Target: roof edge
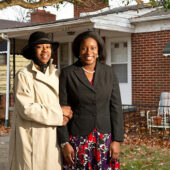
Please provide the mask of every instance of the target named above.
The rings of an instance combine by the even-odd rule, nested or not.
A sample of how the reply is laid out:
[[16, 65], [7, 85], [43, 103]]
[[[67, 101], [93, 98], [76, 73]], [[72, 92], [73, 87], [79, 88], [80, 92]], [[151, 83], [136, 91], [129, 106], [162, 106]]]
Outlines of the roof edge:
[[134, 23], [145, 22], [152, 21], [163, 20], [170, 19], [170, 14], [169, 16], [167, 15], [163, 15], [161, 16], [154, 16], [148, 17], [138, 18], [134, 18], [130, 19], [130, 23]]

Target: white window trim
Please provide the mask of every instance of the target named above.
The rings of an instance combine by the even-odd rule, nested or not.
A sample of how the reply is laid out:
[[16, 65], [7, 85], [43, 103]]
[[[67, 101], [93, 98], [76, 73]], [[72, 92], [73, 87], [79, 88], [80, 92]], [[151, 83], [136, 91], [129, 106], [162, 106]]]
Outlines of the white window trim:
[[[110, 65], [114, 62], [111, 62], [111, 43], [123, 42], [126, 41], [127, 43], [127, 52], [128, 58], [127, 62], [120, 62], [120, 64], [124, 64], [122, 63], [128, 64], [128, 69], [127, 82], [125, 83], [121, 83], [119, 84], [124, 84], [131, 83], [132, 79], [131, 78], [132, 74], [131, 63], [131, 37], [125, 37], [121, 38], [106, 38], [106, 49], [107, 53], [106, 64]], [[117, 62], [116, 64], [118, 64]]]
[[121, 92], [122, 103], [125, 104], [132, 104], [132, 77], [131, 60], [131, 55], [132, 57], [131, 50], [131, 37], [123, 37], [121, 38], [106, 38], [106, 50], [108, 53], [107, 52], [106, 64], [111, 65], [111, 43], [113, 43], [125, 41], [127, 42], [127, 49], [128, 61], [127, 59], [128, 63], [128, 75], [127, 79], [128, 79], [126, 83], [119, 83], [120, 88]]

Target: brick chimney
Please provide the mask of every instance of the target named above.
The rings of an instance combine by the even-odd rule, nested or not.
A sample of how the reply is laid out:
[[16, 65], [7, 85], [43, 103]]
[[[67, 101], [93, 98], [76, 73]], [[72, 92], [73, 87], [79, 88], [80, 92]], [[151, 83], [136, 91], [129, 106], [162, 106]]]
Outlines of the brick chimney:
[[79, 6], [75, 6], [74, 4], [74, 17], [79, 17], [80, 15], [80, 13], [87, 12], [93, 12], [109, 6], [110, 5], [108, 5], [108, 0], [105, 0], [105, 2], [107, 2], [107, 3], [104, 3], [103, 4], [103, 0], [90, 0], [94, 2], [89, 2], [88, 5], [90, 7]]
[[56, 20], [56, 15], [52, 14], [51, 13], [44, 10], [39, 10], [39, 9], [31, 13], [31, 22], [37, 23], [41, 23], [45, 22], [54, 21]]

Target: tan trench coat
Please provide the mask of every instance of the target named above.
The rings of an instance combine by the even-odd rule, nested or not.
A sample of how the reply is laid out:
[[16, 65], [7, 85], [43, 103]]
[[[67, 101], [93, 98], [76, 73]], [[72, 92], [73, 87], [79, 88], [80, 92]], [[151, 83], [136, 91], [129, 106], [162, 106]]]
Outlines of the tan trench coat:
[[56, 126], [58, 125], [62, 125], [63, 120], [63, 116], [61, 108], [59, 104], [58, 87], [59, 82], [58, 79], [58, 75], [54, 65], [50, 64], [45, 74], [37, 70], [32, 61], [27, 67], [22, 69], [17, 73], [15, 81], [15, 105], [12, 125], [10, 137], [9, 156], [9, 170], [61, 170], [61, 159], [60, 154], [59, 147], [56, 140], [57, 139]]

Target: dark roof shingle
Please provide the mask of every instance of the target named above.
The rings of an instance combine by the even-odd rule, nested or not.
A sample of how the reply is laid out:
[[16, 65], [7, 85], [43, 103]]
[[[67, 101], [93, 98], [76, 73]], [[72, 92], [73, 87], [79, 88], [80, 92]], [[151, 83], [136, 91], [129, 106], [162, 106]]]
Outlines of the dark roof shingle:
[[24, 26], [28, 25], [29, 23], [20, 22], [16, 21], [8, 20], [0, 19], [0, 29], [11, 28], [17, 27]]

